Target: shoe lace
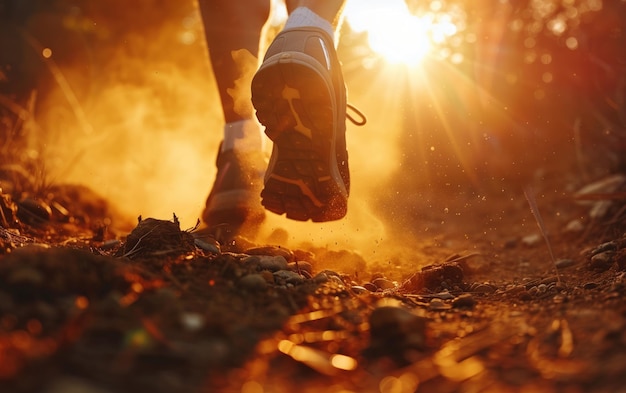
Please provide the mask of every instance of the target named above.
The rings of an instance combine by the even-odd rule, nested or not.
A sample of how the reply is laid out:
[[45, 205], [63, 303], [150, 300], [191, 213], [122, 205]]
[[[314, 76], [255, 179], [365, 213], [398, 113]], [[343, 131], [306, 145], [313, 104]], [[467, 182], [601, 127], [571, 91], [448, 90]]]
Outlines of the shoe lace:
[[360, 119], [360, 120], [355, 119], [350, 113], [346, 112], [346, 115], [347, 119], [351, 121], [354, 125], [358, 126], [362, 126], [366, 124], [367, 123], [367, 119], [365, 115], [357, 108], [355, 106], [348, 103], [347, 108], [349, 109], [357, 115]]

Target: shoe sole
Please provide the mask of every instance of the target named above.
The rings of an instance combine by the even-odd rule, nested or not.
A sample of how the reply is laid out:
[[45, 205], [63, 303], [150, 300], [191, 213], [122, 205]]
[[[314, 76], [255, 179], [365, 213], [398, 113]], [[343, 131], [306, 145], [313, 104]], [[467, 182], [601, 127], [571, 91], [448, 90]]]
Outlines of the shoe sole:
[[251, 191], [237, 190], [231, 190], [218, 193], [212, 197], [210, 204], [207, 205], [203, 214], [203, 221], [207, 223], [211, 226], [227, 226], [235, 231], [246, 225], [258, 225], [264, 221], [265, 215], [263, 209], [258, 205], [259, 201], [259, 194]]
[[346, 215], [348, 193], [338, 168], [335, 148], [337, 111], [332, 83], [325, 76], [328, 72], [312, 58], [299, 52], [283, 52], [267, 59], [257, 72], [252, 82], [252, 100], [259, 120], [266, 128], [266, 134], [275, 143], [265, 179], [265, 187], [261, 194], [262, 205], [268, 210], [295, 220], [320, 222], [338, 220]]

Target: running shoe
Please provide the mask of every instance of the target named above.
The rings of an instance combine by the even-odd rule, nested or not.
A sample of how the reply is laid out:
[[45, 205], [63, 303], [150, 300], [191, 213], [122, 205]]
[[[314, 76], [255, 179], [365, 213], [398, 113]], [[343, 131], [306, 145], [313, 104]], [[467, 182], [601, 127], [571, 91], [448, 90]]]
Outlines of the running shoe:
[[224, 238], [242, 233], [246, 228], [258, 226], [265, 218], [265, 211], [261, 204], [260, 197], [260, 192], [263, 186], [263, 175], [266, 164], [263, 152], [247, 152], [239, 153], [233, 150], [222, 152], [220, 148], [216, 162], [217, 168], [217, 174], [212, 188], [206, 202], [202, 217], [209, 230], [218, 230]]
[[263, 206], [268, 210], [295, 220], [321, 222], [341, 219], [346, 215], [350, 181], [345, 135], [346, 127], [346, 90], [340, 65], [332, 38], [323, 30], [312, 27], [290, 29], [280, 33], [269, 47], [263, 62], [252, 81], [252, 100], [258, 119], [266, 128], [266, 134], [274, 143], [261, 197]]

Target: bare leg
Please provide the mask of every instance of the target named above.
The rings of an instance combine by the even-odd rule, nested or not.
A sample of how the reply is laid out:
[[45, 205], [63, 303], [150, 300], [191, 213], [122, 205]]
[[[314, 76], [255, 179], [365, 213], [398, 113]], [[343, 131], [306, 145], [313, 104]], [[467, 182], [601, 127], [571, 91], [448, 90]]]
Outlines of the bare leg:
[[199, 0], [204, 26], [205, 34], [212, 66], [215, 75], [226, 123], [252, 118], [254, 113], [238, 113], [235, 109], [233, 96], [227, 91], [235, 88], [235, 82], [241, 77], [240, 72], [241, 67], [233, 60], [233, 51], [244, 49], [254, 56], [259, 57], [259, 49], [263, 28], [270, 14], [270, 0], [245, 1], [229, 0]]
[[[250, 80], [257, 69], [260, 45], [263, 39], [264, 27], [270, 13], [271, 2], [267, 0], [248, 1], [224, 0], [199, 0], [210, 58], [217, 84], [225, 121], [223, 144], [217, 160], [218, 172], [203, 213], [203, 221], [211, 228], [228, 226], [228, 236], [254, 229], [264, 217], [260, 196], [263, 180], [262, 170], [265, 166], [261, 152], [260, 126], [255, 118], [255, 111], [250, 100]], [[288, 8], [293, 12], [286, 24], [292, 27], [312, 26], [326, 32], [322, 38], [334, 53], [332, 38], [334, 30], [340, 25], [340, 14], [346, 0], [289, 0]], [[341, 118], [344, 122], [337, 148], [345, 155], [345, 91], [337, 61], [333, 75], [339, 75], [340, 83], [329, 81], [329, 89], [334, 90], [337, 83], [339, 111], [343, 111]], [[342, 177], [347, 170], [347, 157], [337, 159], [345, 164], [345, 168], [338, 169], [333, 157], [332, 162], [335, 178]], [[341, 188], [344, 205], [347, 197], [348, 181], [338, 179], [335, 188]], [[287, 216], [298, 219], [315, 218], [301, 211]], [[331, 218], [319, 213], [314, 220], [321, 221], [340, 218], [338, 214], [333, 214]], [[326, 139], [337, 133], [332, 123], [329, 130], [324, 130]]]
[[259, 50], [264, 28], [270, 13], [270, 0], [237, 1], [233, 0], [198, 0], [204, 24], [205, 35], [211, 62], [219, 93], [225, 123], [223, 130], [223, 141], [217, 156], [217, 174], [202, 215], [203, 220], [216, 238], [225, 241], [237, 234], [256, 228], [264, 218], [264, 210], [260, 203], [260, 195], [266, 163], [262, 150], [262, 128], [255, 119], [254, 110], [250, 102], [250, 80], [258, 66]]
[[[233, 96], [228, 91], [235, 88], [235, 81], [241, 77], [240, 72], [241, 67], [233, 59], [233, 52], [238, 50], [245, 49], [258, 58], [263, 29], [269, 17], [271, 2], [267, 0], [246, 1], [228, 0], [198, 0], [204, 24], [205, 37], [209, 50], [210, 59], [217, 83], [225, 121], [227, 123], [253, 118], [253, 113], [243, 113], [236, 111]], [[306, 7], [330, 23], [336, 28], [339, 24], [341, 12], [345, 4], [345, 0], [322, 1], [318, 0], [288, 0], [288, 8], [290, 12], [299, 7]]]

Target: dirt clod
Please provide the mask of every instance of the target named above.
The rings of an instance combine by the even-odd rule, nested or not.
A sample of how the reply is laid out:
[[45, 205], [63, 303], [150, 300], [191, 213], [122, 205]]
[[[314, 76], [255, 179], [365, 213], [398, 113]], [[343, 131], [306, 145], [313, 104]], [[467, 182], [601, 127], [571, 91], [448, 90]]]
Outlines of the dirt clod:
[[127, 236], [122, 255], [131, 259], [148, 256], [156, 254], [165, 255], [173, 255], [193, 252], [195, 249], [195, 244], [194, 239], [191, 233], [185, 231], [181, 231], [179, 222], [174, 215], [174, 220], [170, 221], [151, 218], [143, 219], [140, 218], [136, 228]]
[[418, 292], [424, 289], [435, 292], [445, 289], [453, 288], [463, 284], [464, 273], [462, 267], [457, 263], [445, 263], [440, 265], [433, 265], [424, 267], [420, 272], [416, 273], [403, 283], [401, 290], [408, 292]]

